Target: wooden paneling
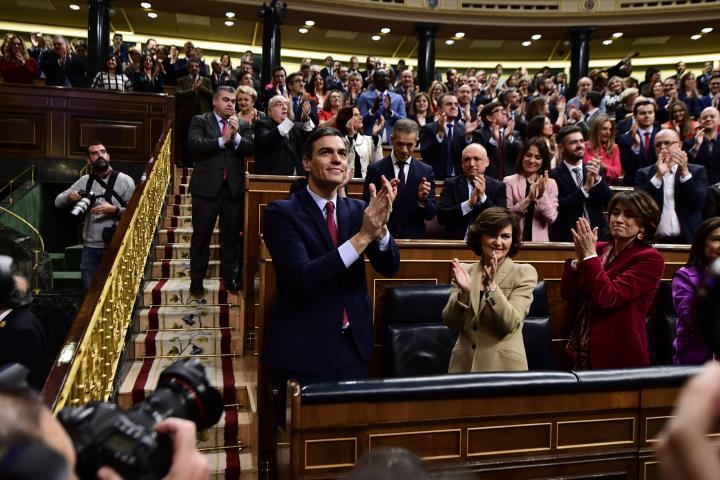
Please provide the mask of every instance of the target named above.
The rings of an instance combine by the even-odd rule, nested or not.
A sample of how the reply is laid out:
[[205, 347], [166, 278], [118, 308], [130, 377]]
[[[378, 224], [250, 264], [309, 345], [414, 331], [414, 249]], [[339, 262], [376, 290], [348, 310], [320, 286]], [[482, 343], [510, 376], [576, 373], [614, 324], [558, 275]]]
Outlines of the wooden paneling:
[[174, 98], [166, 95], [125, 93], [54, 87], [0, 84], [0, 150], [6, 156], [18, 156], [33, 161], [50, 157], [63, 158], [85, 158], [88, 144], [93, 141], [102, 141], [111, 152], [113, 160], [145, 162], [152, 156], [153, 147], [162, 132], [165, 121], [174, 119]]

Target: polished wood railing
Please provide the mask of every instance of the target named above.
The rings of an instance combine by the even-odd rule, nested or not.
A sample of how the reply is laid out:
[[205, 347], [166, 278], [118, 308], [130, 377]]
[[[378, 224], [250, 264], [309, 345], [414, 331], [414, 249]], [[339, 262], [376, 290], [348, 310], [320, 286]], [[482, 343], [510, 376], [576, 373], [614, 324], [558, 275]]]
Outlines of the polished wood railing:
[[132, 197], [81, 306], [49, 375], [42, 393], [43, 400], [56, 412], [66, 405], [79, 405], [92, 401], [107, 400], [112, 393], [120, 358], [124, 348], [127, 330], [132, 318], [133, 309], [158, 221], [171, 179], [171, 166], [172, 122], [168, 121]]

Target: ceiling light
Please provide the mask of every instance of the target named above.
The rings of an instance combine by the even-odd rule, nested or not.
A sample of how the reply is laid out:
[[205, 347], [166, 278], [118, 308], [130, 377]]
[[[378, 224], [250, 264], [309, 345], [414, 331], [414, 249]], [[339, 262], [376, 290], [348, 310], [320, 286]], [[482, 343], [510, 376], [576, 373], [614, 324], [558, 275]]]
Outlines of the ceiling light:
[[223, 23], [227, 26], [230, 27], [234, 26], [234, 21], [231, 20], [227, 20]]
[[142, 2], [141, 1], [140, 6], [145, 9], [150, 9], [152, 7], [151, 3], [147, 2]]
[[237, 15], [233, 12], [229, 11], [225, 13], [225, 16], [228, 18], [233, 18]]
[[616, 32], [612, 34], [612, 37], [615, 38], [619, 38], [623, 36], [623, 32]]
[[311, 20], [306, 20], [305, 23], [306, 26], [313, 26], [315, 25], [315, 21]]
[[158, 17], [158, 14], [154, 12], [148, 12], [148, 14], [147, 14], [149, 18], [154, 19]]
[[370, 38], [374, 41], [379, 41], [381, 38], [381, 36], [379, 35], [374, 35]]
[[706, 28], [702, 28], [701, 31], [704, 34], [711, 33], [713, 30], [713, 28], [711, 27], [704, 27]]
[[702, 38], [702, 35], [700, 34], [696, 34], [689, 37], [693, 40], [698, 40]]
[[306, 28], [302, 27], [298, 29], [299, 33], [304, 34], [308, 33], [309, 30]]
[[465, 33], [463, 32], [458, 32], [455, 34], [455, 38], [463, 38], [465, 37]]
[[387, 34], [391, 32], [391, 29], [387, 27], [384, 27], [380, 29], [380, 32], [384, 34]]
[[76, 4], [70, 4], [69, 7], [71, 10], [76, 11], [80, 10], [80, 6]]
[[531, 41], [524, 41], [523, 43], [522, 41], [522, 46], [527, 47], [533, 44], [532, 43]]
[[449, 39], [444, 42], [448, 45], [450, 45], [454, 44], [454, 40], [450, 39]]
[[607, 39], [602, 42], [602, 44], [608, 46], [606, 45], [610, 45], [614, 42], [613, 41], [612, 39]]
[[539, 40], [543, 37], [542, 36], [541, 34], [535, 34], [531, 36], [531, 39], [534, 40]]

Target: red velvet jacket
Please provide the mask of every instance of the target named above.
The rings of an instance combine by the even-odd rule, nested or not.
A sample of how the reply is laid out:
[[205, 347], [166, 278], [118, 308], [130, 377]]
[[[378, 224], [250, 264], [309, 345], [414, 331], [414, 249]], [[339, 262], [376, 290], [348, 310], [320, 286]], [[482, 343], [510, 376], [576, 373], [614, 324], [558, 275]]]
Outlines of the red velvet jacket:
[[649, 365], [646, 319], [664, 270], [664, 259], [658, 251], [651, 247], [636, 242], [628, 246], [604, 269], [600, 260], [609, 243], [600, 241], [597, 245], [598, 256], [579, 263], [576, 271], [571, 268], [570, 261], [566, 262], [561, 285], [562, 296], [573, 308], [576, 313], [583, 300], [588, 299], [590, 326], [590, 355], [592, 368], [620, 368], [641, 367]]

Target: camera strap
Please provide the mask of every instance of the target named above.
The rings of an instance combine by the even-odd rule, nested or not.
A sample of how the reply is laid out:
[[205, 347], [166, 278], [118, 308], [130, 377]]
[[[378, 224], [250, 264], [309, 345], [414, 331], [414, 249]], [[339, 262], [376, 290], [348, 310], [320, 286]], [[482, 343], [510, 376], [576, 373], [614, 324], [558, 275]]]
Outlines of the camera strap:
[[90, 174], [84, 191], [90, 192], [93, 182], [96, 181], [106, 190], [103, 196], [108, 203], [111, 203], [111, 199], [114, 197], [119, 203], [121, 207], [125, 208], [127, 204], [122, 197], [120, 197], [118, 193], [114, 191], [114, 186], [119, 175], [119, 171], [112, 170], [109, 176], [109, 184], [100, 178], [95, 176], [94, 174]]

